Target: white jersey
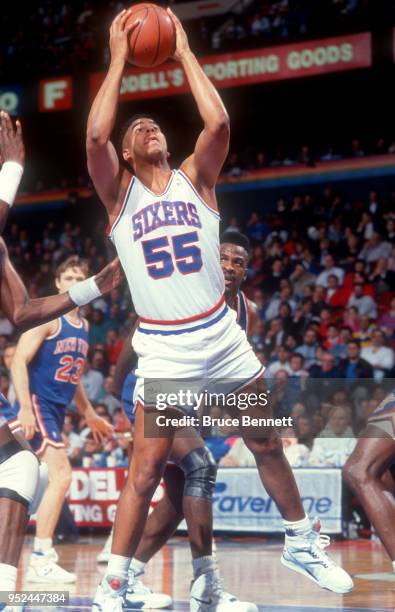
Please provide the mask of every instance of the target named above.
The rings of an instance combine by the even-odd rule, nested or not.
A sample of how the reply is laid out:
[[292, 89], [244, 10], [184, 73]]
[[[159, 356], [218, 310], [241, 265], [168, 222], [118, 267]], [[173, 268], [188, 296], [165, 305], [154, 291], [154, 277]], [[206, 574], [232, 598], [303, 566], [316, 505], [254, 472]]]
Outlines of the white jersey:
[[109, 233], [113, 241], [126, 276], [136, 312], [144, 323], [170, 324], [186, 323], [209, 316], [224, 303], [224, 277], [220, 266], [219, 249], [219, 214], [203, 201], [186, 175], [179, 169], [173, 171], [165, 191], [159, 195], [154, 194], [136, 177], [131, 178], [122, 207]]

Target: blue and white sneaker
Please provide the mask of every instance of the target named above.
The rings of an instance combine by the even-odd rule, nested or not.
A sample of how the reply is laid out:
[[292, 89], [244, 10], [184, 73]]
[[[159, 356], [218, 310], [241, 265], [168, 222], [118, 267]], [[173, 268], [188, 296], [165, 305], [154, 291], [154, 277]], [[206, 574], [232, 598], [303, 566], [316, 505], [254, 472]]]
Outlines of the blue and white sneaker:
[[116, 576], [109, 575], [105, 577], [99, 585], [96, 592], [92, 605], [92, 612], [122, 612], [124, 609], [125, 598], [127, 587], [127, 581]]
[[144, 610], [149, 609], [158, 609], [171, 608], [173, 604], [172, 598], [168, 595], [164, 593], [158, 593], [154, 592], [143, 583], [142, 580], [143, 572], [136, 574], [130, 569], [128, 573], [128, 584], [126, 596], [126, 606], [132, 608], [136, 608]]
[[324, 549], [330, 545], [330, 540], [329, 536], [320, 534], [321, 525], [319, 519], [314, 519], [311, 532], [304, 536], [297, 536], [290, 533], [293, 530], [286, 530], [285, 544], [281, 560], [283, 565], [305, 576], [320, 586], [333, 592], [343, 594], [352, 591], [354, 585], [352, 580], [348, 573], [335, 563], [324, 550]]
[[190, 594], [190, 612], [258, 612], [258, 608], [254, 603], [241, 601], [234, 596], [224, 591], [223, 589], [218, 570], [214, 570], [202, 574], [192, 582]]

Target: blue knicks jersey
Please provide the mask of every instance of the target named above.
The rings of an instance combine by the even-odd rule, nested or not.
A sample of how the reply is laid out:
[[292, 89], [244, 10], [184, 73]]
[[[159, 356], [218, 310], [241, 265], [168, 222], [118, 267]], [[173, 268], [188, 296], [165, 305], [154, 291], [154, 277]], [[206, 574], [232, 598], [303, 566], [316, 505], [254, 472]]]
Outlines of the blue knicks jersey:
[[47, 337], [29, 366], [30, 391], [37, 396], [60, 405], [66, 406], [72, 400], [81, 377], [88, 352], [88, 325], [83, 319], [78, 327], [63, 316], [58, 319], [58, 328], [56, 333], [52, 336]]

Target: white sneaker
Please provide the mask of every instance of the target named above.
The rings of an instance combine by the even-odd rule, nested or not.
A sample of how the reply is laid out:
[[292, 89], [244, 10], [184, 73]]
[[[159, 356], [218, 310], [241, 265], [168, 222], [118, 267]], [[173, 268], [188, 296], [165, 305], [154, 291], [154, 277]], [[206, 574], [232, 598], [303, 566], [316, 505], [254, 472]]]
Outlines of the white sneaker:
[[110, 557], [113, 535], [112, 529], [106, 541], [102, 550], [97, 556], [97, 563], [108, 563]]
[[192, 582], [190, 594], [190, 612], [259, 612], [257, 607], [254, 603], [240, 601], [234, 596], [224, 591], [219, 576], [218, 570], [212, 570], [212, 571], [202, 574]]
[[120, 612], [124, 610], [124, 604], [127, 585], [127, 581], [115, 576], [107, 576], [102, 581], [98, 587], [92, 604], [92, 612]]
[[128, 571], [128, 584], [126, 596], [126, 604], [139, 609], [160, 609], [173, 607], [173, 600], [169, 595], [162, 593], [155, 593], [142, 582], [141, 577], [143, 576], [143, 572], [137, 574], [130, 570]]
[[327, 589], [336, 593], [347, 593], [353, 590], [353, 582], [348, 573], [335, 563], [323, 549], [330, 545], [330, 540], [329, 536], [320, 534], [321, 525], [319, 519], [314, 519], [311, 532], [307, 536], [303, 537], [292, 535], [286, 533], [285, 544], [281, 561], [283, 565], [307, 577], [323, 588]]
[[58, 556], [55, 550], [52, 548], [45, 552], [33, 552], [31, 556], [28, 570], [25, 578], [27, 582], [38, 583], [58, 583], [70, 584], [76, 582], [76, 575], [63, 569], [57, 564]]

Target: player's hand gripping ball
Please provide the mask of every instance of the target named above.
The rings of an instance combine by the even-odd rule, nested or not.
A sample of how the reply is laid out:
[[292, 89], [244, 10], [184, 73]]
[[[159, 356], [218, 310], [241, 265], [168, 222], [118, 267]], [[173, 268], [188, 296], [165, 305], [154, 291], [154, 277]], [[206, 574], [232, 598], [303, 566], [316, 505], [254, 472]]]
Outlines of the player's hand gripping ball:
[[138, 67], [148, 67], [157, 66], [174, 54], [176, 41], [175, 28], [172, 19], [164, 8], [150, 3], [141, 3], [131, 7], [129, 16], [126, 25], [128, 27], [134, 23], [138, 24], [131, 32], [129, 38], [129, 54], [128, 61]]

